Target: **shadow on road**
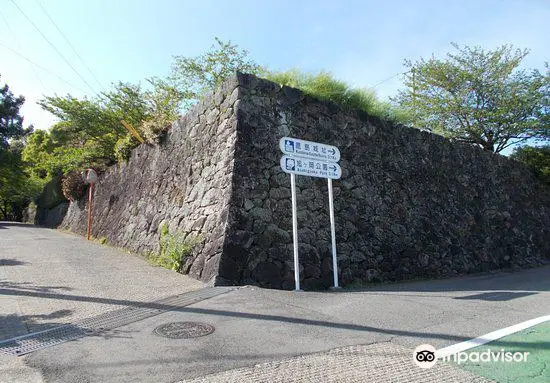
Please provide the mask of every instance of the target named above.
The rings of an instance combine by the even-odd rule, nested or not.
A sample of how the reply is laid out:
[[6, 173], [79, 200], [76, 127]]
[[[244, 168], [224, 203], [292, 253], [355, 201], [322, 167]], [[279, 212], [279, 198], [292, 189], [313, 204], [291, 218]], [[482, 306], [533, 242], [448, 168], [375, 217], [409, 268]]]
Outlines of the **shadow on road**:
[[397, 292], [449, 292], [472, 291], [519, 293], [529, 293], [546, 292], [550, 291], [550, 265], [546, 265], [535, 268], [511, 272], [507, 272], [501, 271], [483, 275], [473, 276], [472, 275], [447, 279], [419, 281], [407, 281], [398, 283], [378, 284], [368, 285], [358, 288], [331, 291], [326, 293], [335, 294], [348, 293]]
[[[355, 324], [302, 318], [280, 315], [263, 314], [235, 311], [208, 309], [193, 307], [184, 307], [153, 302], [144, 303], [138, 301], [96, 297], [80, 296], [45, 292], [29, 291], [1, 288], [0, 293], [2, 295], [39, 297], [39, 298], [89, 302], [137, 307], [153, 308], [163, 312], [169, 311], [238, 318], [242, 319], [261, 320], [279, 323], [286, 323], [355, 331], [376, 333], [395, 336], [416, 337], [430, 339], [434, 338], [456, 342], [460, 342], [471, 339], [470, 337], [439, 333], [414, 331], [391, 329]], [[540, 342], [536, 344], [520, 342], [510, 342], [508, 346], [528, 347], [537, 348], [550, 348], [550, 342]]]
[[2, 281], [0, 284], [0, 290], [5, 288], [6, 289], [10, 289], [30, 291], [43, 292], [53, 292], [57, 290], [68, 291], [72, 291], [73, 289], [68, 287], [62, 286], [47, 286], [35, 285], [31, 283], [27, 282], [16, 282]]
[[0, 266], [14, 266], [25, 265], [29, 263], [27, 262], [21, 261], [14, 259], [0, 259]]
[[[52, 320], [60, 319], [72, 315], [73, 311], [64, 309], [45, 314], [24, 315], [10, 314], [4, 315], [0, 314], [0, 340], [12, 338], [18, 336], [22, 336], [32, 332], [44, 331], [66, 324], [57, 322]], [[3, 281], [0, 284], [0, 290], [4, 289], [11, 291], [45, 293], [57, 291], [69, 291], [73, 289], [62, 286], [46, 286], [34, 285], [28, 282], [22, 283], [18, 283]], [[0, 297], [2, 297], [3, 293], [0, 293]]]
[[503, 291], [499, 291], [495, 292], [490, 292], [471, 295], [458, 297], [453, 297], [453, 299], [464, 300], [472, 300], [495, 301], [508, 301], [519, 298], [531, 295], [538, 294], [535, 292], [525, 292]]
[[73, 311], [71, 310], [58, 310], [47, 314], [25, 315], [8, 314], [10, 315], [0, 315], [0, 340], [7, 339], [19, 336], [23, 336], [31, 332], [37, 332], [47, 330], [67, 324], [53, 320], [60, 319], [71, 315]]

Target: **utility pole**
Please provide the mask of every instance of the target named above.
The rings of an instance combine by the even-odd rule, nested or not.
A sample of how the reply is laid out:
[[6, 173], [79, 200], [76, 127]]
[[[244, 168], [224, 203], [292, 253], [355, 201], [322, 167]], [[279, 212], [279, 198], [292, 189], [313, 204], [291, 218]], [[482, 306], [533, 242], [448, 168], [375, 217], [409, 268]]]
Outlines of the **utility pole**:
[[89, 168], [91, 169], [87, 169], [84, 178], [85, 183], [89, 184], [88, 207], [87, 231], [87, 239], [90, 240], [92, 223], [92, 208], [94, 188], [96, 182], [98, 178], [97, 174], [94, 169]]

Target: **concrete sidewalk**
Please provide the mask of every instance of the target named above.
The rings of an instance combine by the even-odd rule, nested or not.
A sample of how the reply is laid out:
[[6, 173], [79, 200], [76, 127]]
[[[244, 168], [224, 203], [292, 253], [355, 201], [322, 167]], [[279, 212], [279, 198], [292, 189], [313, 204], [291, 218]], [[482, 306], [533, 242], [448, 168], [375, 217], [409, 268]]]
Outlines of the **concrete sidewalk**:
[[[418, 345], [427, 343], [439, 348], [479, 336], [503, 327], [548, 314], [550, 297], [550, 266], [514, 273], [503, 273], [446, 280], [374, 286], [361, 291], [298, 292], [270, 290], [247, 286], [188, 305], [171, 304], [165, 312], [89, 336], [43, 349], [19, 358], [12, 357], [3, 366], [12, 366], [8, 376], [17, 378], [17, 371], [51, 382], [164, 382], [187, 381], [207, 382], [246, 381], [347, 382], [375, 380], [381, 382], [486, 382], [483, 378], [441, 363], [426, 371], [412, 364], [412, 351]], [[15, 226], [0, 232], [0, 244], [8, 244], [13, 248], [28, 248], [28, 241], [51, 243], [50, 252], [57, 251], [59, 267], [43, 272], [44, 265], [34, 253], [42, 251], [40, 245], [31, 246], [31, 251], [1, 249], [0, 258], [9, 260], [10, 266], [2, 266], [5, 282], [14, 285], [2, 289], [2, 300], [25, 303], [34, 316], [61, 310], [71, 310], [71, 314], [44, 324], [75, 322], [84, 317], [121, 307], [135, 307], [159, 297], [187, 291], [202, 285], [173, 272], [152, 267], [136, 257], [68, 235], [45, 229]], [[192, 339], [172, 339], [159, 336], [154, 331], [159, 325], [181, 321], [206, 323], [216, 328], [212, 334]], [[85, 270], [80, 284], [76, 276], [65, 281], [59, 276], [67, 270]], [[121, 267], [120, 260], [127, 260], [132, 267]], [[114, 281], [127, 280], [125, 289]], [[167, 293], [158, 295], [151, 293], [150, 289]], [[33, 319], [39, 326], [45, 317]], [[111, 277], [107, 280], [100, 279], [104, 272]], [[16, 287], [33, 285], [31, 290]], [[97, 283], [101, 283], [101, 289], [94, 289]], [[73, 257], [75, 250], [83, 254]], [[9, 229], [14, 235], [5, 236]]]
[[280, 383], [297, 382], [354, 382], [358, 383], [369, 382], [406, 382], [487, 383], [491, 381], [461, 370], [449, 365], [437, 365], [430, 369], [411, 368], [411, 350], [405, 347], [399, 346], [390, 342], [384, 342], [368, 345], [350, 346], [331, 350], [326, 352], [303, 355], [296, 357], [259, 364], [252, 367], [236, 369], [213, 374], [195, 379], [182, 381], [179, 383], [223, 383], [258, 382]]

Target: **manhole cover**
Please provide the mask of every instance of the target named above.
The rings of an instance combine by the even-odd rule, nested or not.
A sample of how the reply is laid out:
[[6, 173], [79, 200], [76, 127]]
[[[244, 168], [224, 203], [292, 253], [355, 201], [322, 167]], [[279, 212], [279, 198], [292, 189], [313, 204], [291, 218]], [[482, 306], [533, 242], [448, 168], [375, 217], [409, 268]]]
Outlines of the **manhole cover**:
[[191, 322], [174, 322], [172, 323], [167, 323], [155, 328], [154, 333], [158, 335], [170, 338], [177, 339], [186, 339], [200, 337], [208, 335], [214, 332], [215, 330], [214, 326], [205, 323]]

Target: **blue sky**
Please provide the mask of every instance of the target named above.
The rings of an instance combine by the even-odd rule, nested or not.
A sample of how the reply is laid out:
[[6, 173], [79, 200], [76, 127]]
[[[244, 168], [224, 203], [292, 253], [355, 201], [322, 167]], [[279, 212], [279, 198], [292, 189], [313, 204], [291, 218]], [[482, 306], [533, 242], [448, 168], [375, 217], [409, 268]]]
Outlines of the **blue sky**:
[[[230, 40], [248, 51], [255, 61], [274, 70], [297, 68], [307, 71], [327, 70], [356, 87], [370, 87], [404, 70], [403, 59], [416, 59], [433, 55], [441, 57], [452, 49], [450, 43], [477, 45], [490, 49], [505, 44], [531, 49], [531, 53], [524, 61], [524, 68], [544, 69], [544, 61], [550, 61], [550, 0], [406, 1], [295, 1], [132, 0], [0, 0], [0, 83], [8, 83], [14, 93], [24, 95], [27, 101], [23, 109], [26, 124], [32, 123], [38, 128], [47, 129], [55, 120], [35, 103], [43, 95], [71, 93], [76, 96], [93, 95], [116, 81], [138, 82], [148, 77], [168, 75], [173, 55], [196, 56], [208, 50], [217, 36], [224, 40]], [[394, 95], [400, 86], [400, 76], [379, 85], [374, 88], [382, 99]], [[93, 90], [73, 71], [15, 6], [14, 1], [90, 85]], [[43, 11], [41, 3], [99, 81], [94, 79]], [[10, 50], [6, 46], [52, 72], [56, 75], [38, 68]]]

